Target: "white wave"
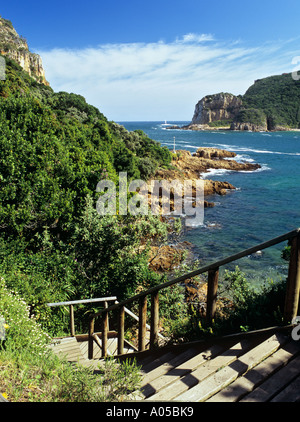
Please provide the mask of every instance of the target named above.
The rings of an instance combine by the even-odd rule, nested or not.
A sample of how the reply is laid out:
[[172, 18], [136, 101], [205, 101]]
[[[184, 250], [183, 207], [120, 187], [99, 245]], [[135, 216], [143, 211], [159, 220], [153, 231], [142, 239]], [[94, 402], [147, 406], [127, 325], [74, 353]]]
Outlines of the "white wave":
[[253, 170], [238, 170], [218, 169], [208, 169], [208, 171], [206, 173], [202, 173], [201, 176], [202, 179], [207, 179], [207, 178], [221, 175], [223, 176], [224, 174], [236, 172], [241, 173], [248, 173], [246, 174], [256, 173], [264, 171], [271, 170], [271, 168], [266, 164], [261, 164], [261, 167], [257, 169]]
[[239, 173], [255, 173], [265, 171], [271, 170], [271, 168], [266, 164], [261, 164], [261, 167], [257, 169], [251, 171], [243, 170], [239, 171]]
[[232, 172], [232, 170], [222, 169], [208, 169], [206, 173], [202, 173], [202, 179], [205, 179], [209, 177], [214, 176], [224, 175], [224, 174]]
[[300, 156], [300, 153], [274, 151], [267, 150], [263, 150], [246, 147], [238, 146], [238, 145], [218, 144], [212, 144], [211, 142], [211, 145], [214, 145], [222, 147], [224, 149], [228, 150], [228, 149], [235, 152], [250, 152], [265, 154], [270, 154], [285, 155], [296, 156]]

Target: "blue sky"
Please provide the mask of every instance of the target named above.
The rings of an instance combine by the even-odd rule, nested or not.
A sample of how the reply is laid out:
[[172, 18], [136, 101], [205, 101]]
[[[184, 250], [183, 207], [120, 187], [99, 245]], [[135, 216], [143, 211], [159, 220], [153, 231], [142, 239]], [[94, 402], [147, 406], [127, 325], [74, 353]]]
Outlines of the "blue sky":
[[55, 91], [75, 92], [84, 96], [88, 102], [98, 107], [110, 120], [119, 121], [150, 120], [189, 121], [193, 115], [195, 104], [205, 95], [222, 91], [242, 95], [255, 79], [294, 70], [296, 64], [300, 63], [300, 34], [299, 30], [300, 2], [295, 0], [287, 0], [283, 3], [266, 0], [238, 1], [165, 0], [144, 2], [140, 0], [114, 0], [106, 1], [98, 0], [74, 1], [66, 0], [46, 2], [10, 0], [0, 7], [1, 16], [12, 21], [18, 33], [27, 39], [31, 51], [41, 54], [46, 72], [46, 76]]

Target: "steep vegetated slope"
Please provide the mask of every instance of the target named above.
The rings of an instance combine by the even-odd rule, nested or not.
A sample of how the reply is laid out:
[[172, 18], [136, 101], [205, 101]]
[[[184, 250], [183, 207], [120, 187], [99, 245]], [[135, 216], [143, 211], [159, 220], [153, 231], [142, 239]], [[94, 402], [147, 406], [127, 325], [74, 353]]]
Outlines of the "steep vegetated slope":
[[0, 45], [6, 64], [5, 80], [0, 80], [0, 273], [9, 288], [17, 290], [28, 303], [33, 314], [51, 331], [63, 330], [67, 325], [58, 310], [51, 310], [44, 305], [48, 302], [114, 295], [120, 300], [135, 293], [138, 287], [151, 285], [160, 279], [148, 266], [147, 240], [157, 237], [164, 239], [167, 233], [167, 226], [157, 217], [141, 217], [109, 215], [100, 218], [95, 207], [99, 194], [95, 191], [99, 180], [108, 179], [114, 182], [118, 188], [119, 172], [126, 172], [129, 180], [135, 179], [148, 180], [159, 167], [168, 167], [171, 161], [170, 151], [140, 131], [129, 132], [117, 123], [109, 121], [97, 108], [88, 104], [82, 96], [72, 93], [56, 92], [43, 80], [35, 76], [17, 60], [16, 52], [25, 43], [16, 34], [10, 22], [1, 19]]

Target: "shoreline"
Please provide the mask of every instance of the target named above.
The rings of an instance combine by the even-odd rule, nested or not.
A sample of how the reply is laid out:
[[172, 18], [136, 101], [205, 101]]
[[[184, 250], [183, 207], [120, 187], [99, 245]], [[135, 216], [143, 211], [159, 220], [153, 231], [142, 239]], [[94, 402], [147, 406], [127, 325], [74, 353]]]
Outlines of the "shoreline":
[[[176, 180], [183, 182], [186, 180], [204, 180], [204, 196], [210, 196], [215, 194], [224, 195], [231, 190], [237, 190], [234, 186], [225, 181], [215, 181], [209, 179], [210, 170], [223, 170], [250, 172], [261, 169], [261, 165], [253, 163], [245, 162], [240, 163], [233, 159], [238, 155], [231, 151], [216, 148], [200, 147], [195, 153], [191, 154], [191, 152], [186, 150], [177, 150], [171, 163], [172, 167], [171, 169], [158, 169], [155, 174], [155, 178], [161, 180], [166, 180], [170, 182]], [[205, 201], [205, 206], [211, 207], [215, 204]]]
[[175, 130], [196, 131], [206, 132], [217, 131], [218, 131], [241, 132], [243, 133], [246, 132], [252, 133], [251, 132], [271, 133], [288, 132], [300, 132], [300, 128], [293, 128], [283, 127], [279, 129], [275, 130], [245, 130], [233, 129], [232, 130], [230, 126], [224, 126], [212, 127], [208, 125], [196, 124], [189, 124], [191, 125], [186, 125], [181, 127], [176, 125], [169, 126], [164, 129], [169, 130]]

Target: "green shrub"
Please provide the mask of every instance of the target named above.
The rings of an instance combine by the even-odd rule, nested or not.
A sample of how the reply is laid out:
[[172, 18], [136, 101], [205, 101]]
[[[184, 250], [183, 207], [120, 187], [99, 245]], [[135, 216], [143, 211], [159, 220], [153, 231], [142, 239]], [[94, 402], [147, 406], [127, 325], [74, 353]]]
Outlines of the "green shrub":
[[105, 361], [96, 374], [92, 368], [84, 367], [79, 365], [75, 367], [64, 360], [57, 357], [47, 348], [50, 338], [41, 328], [33, 316], [29, 315], [29, 308], [24, 300], [16, 293], [7, 289], [3, 278], [0, 278], [0, 317], [5, 318], [5, 340], [0, 340], [0, 364], [1, 368], [0, 381], [0, 392], [10, 401], [58, 402], [121, 401], [126, 399], [127, 395], [138, 389], [140, 380], [139, 369], [134, 362], [126, 361], [122, 363], [112, 360]]

